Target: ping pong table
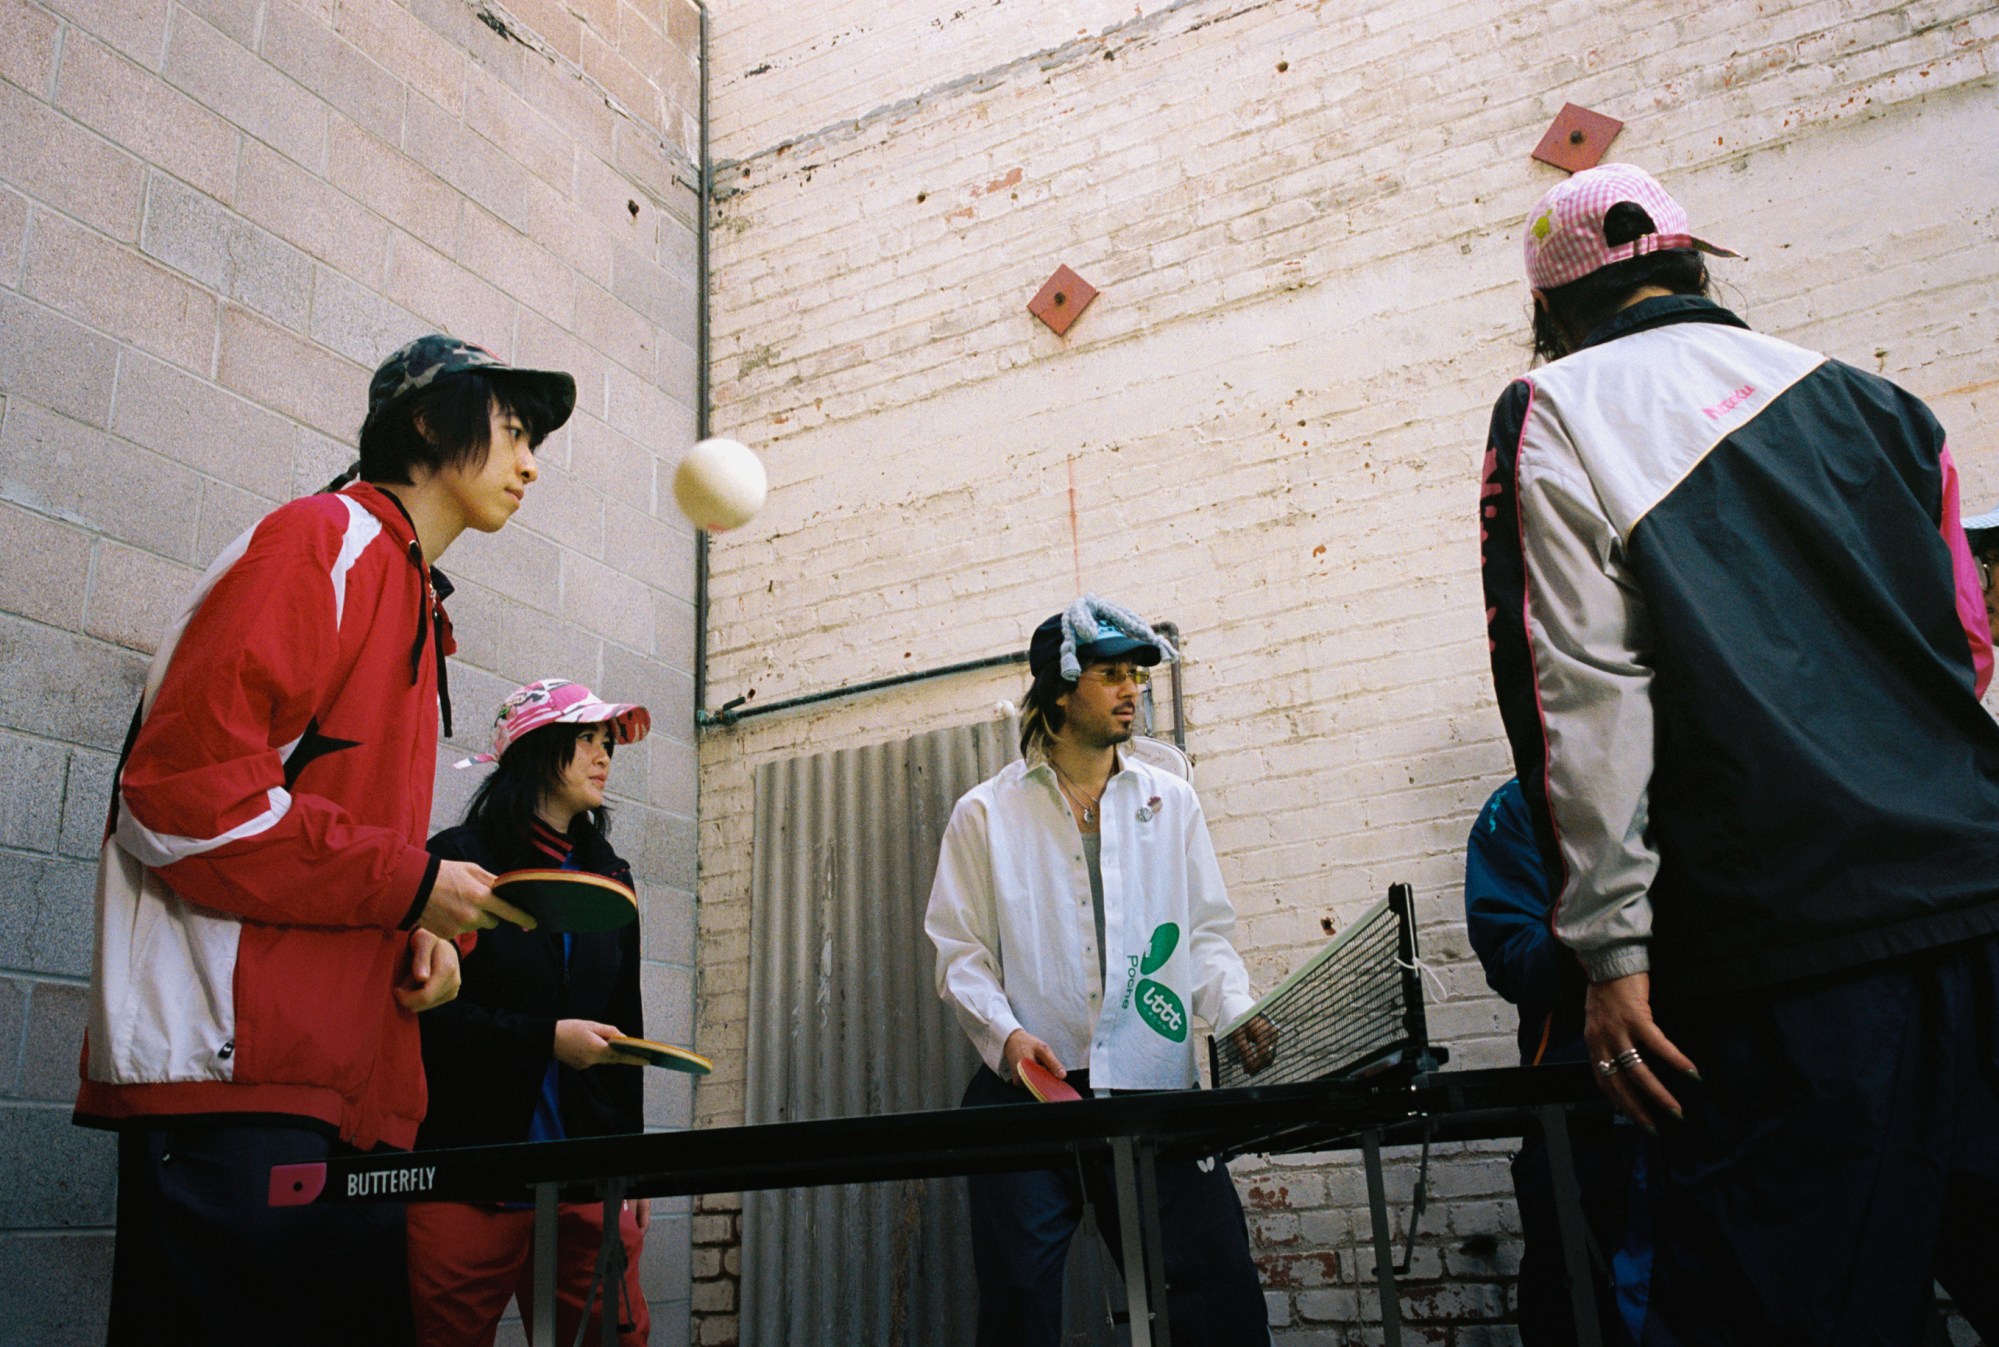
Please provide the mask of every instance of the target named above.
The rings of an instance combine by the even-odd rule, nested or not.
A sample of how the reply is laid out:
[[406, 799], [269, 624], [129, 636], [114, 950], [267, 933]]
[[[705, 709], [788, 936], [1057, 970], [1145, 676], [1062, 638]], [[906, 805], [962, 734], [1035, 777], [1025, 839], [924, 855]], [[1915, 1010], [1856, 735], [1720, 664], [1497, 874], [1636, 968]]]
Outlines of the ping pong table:
[[[1603, 1109], [1602, 1101], [1583, 1066], [1425, 1072], [1392, 1064], [1367, 1078], [1097, 1097], [1056, 1104], [942, 1110], [409, 1153], [371, 1154], [273, 1170], [270, 1193], [273, 1206], [372, 1201], [534, 1202], [536, 1211], [535, 1342], [554, 1342], [554, 1215], [558, 1200], [606, 1203], [605, 1229], [616, 1230], [616, 1206], [625, 1199], [881, 1181], [1075, 1165], [1079, 1157], [1111, 1160], [1122, 1231], [1130, 1333], [1134, 1347], [1164, 1347], [1170, 1340], [1153, 1175], [1160, 1159], [1359, 1150], [1366, 1166], [1383, 1329], [1389, 1347], [1402, 1340], [1381, 1155], [1383, 1146], [1522, 1136], [1539, 1129], [1549, 1141], [1579, 1343], [1599, 1342], [1587, 1247], [1568, 1144], [1569, 1113]], [[620, 1241], [605, 1243], [615, 1275]], [[607, 1312], [604, 1342], [616, 1341]]]

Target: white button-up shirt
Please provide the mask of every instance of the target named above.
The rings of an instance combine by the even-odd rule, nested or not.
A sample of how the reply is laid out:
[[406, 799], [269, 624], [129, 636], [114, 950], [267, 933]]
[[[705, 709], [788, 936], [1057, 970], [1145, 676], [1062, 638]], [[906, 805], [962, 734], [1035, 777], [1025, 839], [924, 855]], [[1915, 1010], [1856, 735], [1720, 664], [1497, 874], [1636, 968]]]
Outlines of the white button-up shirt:
[[1181, 778], [1123, 755], [1099, 802], [1107, 974], [1100, 974], [1090, 880], [1080, 835], [1047, 761], [1015, 762], [959, 799], [945, 834], [924, 927], [937, 949], [936, 985], [988, 1066], [999, 1072], [1005, 1041], [1017, 1027], [1046, 1042], [1066, 1068], [1089, 1067], [1093, 1088], [1180, 1088], [1197, 1083], [1190, 1011], [1213, 1025], [1229, 1023], [1253, 1006], [1246, 970], [1229, 939], [1235, 921], [1196, 794]]

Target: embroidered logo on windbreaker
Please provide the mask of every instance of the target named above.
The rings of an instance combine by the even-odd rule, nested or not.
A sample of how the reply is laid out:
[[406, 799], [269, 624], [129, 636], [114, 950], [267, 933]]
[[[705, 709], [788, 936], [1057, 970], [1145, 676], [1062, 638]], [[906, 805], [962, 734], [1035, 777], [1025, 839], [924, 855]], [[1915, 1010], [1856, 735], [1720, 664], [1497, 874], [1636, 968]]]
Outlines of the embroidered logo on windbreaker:
[[1701, 408], [1702, 413], [1711, 420], [1718, 420], [1738, 407], [1757, 392], [1754, 386], [1745, 384], [1713, 406]]
[[[1488, 521], [1497, 517], [1497, 505], [1494, 499], [1503, 492], [1499, 478], [1499, 463], [1497, 446], [1488, 445], [1483, 465], [1480, 498], [1480, 526], [1481, 568], [1484, 563], [1485, 546], [1489, 539]], [[1486, 620], [1488, 631], [1488, 654], [1496, 650], [1496, 643], [1491, 634], [1498, 610], [1490, 605], [1486, 609]]]
[[[1171, 989], [1147, 976], [1136, 984], [1137, 1009], [1141, 1019], [1153, 1030], [1173, 1042], [1184, 1042], [1188, 1036], [1190, 1022], [1183, 1003]], [[1180, 931], [1176, 924], [1167, 922], [1154, 929], [1145, 956], [1133, 959], [1132, 976], [1157, 972], [1168, 962], [1177, 947]]]

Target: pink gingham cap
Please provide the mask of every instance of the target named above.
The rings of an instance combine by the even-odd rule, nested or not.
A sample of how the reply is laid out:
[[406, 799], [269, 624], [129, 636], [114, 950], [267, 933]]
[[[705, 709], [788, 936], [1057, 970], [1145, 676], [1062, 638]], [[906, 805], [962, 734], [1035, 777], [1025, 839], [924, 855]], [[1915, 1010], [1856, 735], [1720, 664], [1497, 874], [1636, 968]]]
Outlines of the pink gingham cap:
[[[1740, 258], [1741, 254], [1691, 236], [1686, 213], [1651, 175], [1632, 165], [1612, 162], [1584, 170], [1549, 189], [1530, 213], [1523, 239], [1527, 275], [1531, 288], [1545, 290], [1577, 280], [1601, 268], [1642, 254], [1677, 249], [1694, 249], [1719, 257]], [[1605, 242], [1604, 221], [1612, 206], [1631, 201], [1644, 209], [1656, 231], [1614, 247]]]
[[454, 765], [459, 768], [497, 761], [509, 746], [533, 730], [555, 723], [612, 723], [616, 743], [622, 745], [638, 742], [650, 732], [650, 713], [640, 705], [602, 702], [582, 684], [558, 679], [543, 679], [522, 686], [504, 700], [494, 720], [492, 751], [463, 759]]

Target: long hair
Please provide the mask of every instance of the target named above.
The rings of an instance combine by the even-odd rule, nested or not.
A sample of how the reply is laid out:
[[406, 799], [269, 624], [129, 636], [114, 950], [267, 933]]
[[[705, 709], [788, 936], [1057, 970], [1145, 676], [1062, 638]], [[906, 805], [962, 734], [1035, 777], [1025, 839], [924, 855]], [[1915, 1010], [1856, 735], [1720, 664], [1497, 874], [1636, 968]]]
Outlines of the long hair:
[[531, 447], [540, 446], [555, 420], [555, 408], [533, 383], [473, 369], [441, 376], [429, 387], [396, 400], [365, 422], [359, 435], [360, 475], [365, 481], [410, 484], [413, 470], [420, 467], [432, 472], [447, 467], [480, 468], [491, 448], [491, 409], [518, 414], [527, 428]]
[[[1533, 355], [1542, 362], [1559, 359], [1578, 349], [1596, 328], [1619, 311], [1636, 290], [1655, 285], [1675, 294], [1710, 295], [1710, 280], [1702, 255], [1691, 249], [1645, 253], [1601, 268], [1574, 281], [1542, 291], [1546, 306], [1536, 304], [1533, 313]], [[1632, 202], [1619, 202], [1606, 213], [1604, 227], [1606, 242], [1614, 247], [1654, 232], [1653, 222], [1642, 207]]]
[[[578, 740], [594, 724], [558, 723], [535, 729], [510, 745], [474, 794], [463, 821], [475, 829], [483, 846], [492, 854], [503, 855], [523, 845], [530, 835], [540, 802], [560, 785], [562, 775], [575, 756]], [[570, 834], [576, 843], [607, 838], [611, 825], [608, 806], [580, 812], [571, 823]]]
[[1066, 724], [1066, 711], [1056, 700], [1073, 689], [1073, 685], [1063, 678], [1058, 670], [1052, 670], [1033, 681], [1022, 703], [1020, 748], [1023, 756], [1030, 756], [1038, 746], [1044, 752], [1051, 748], [1055, 738]]

